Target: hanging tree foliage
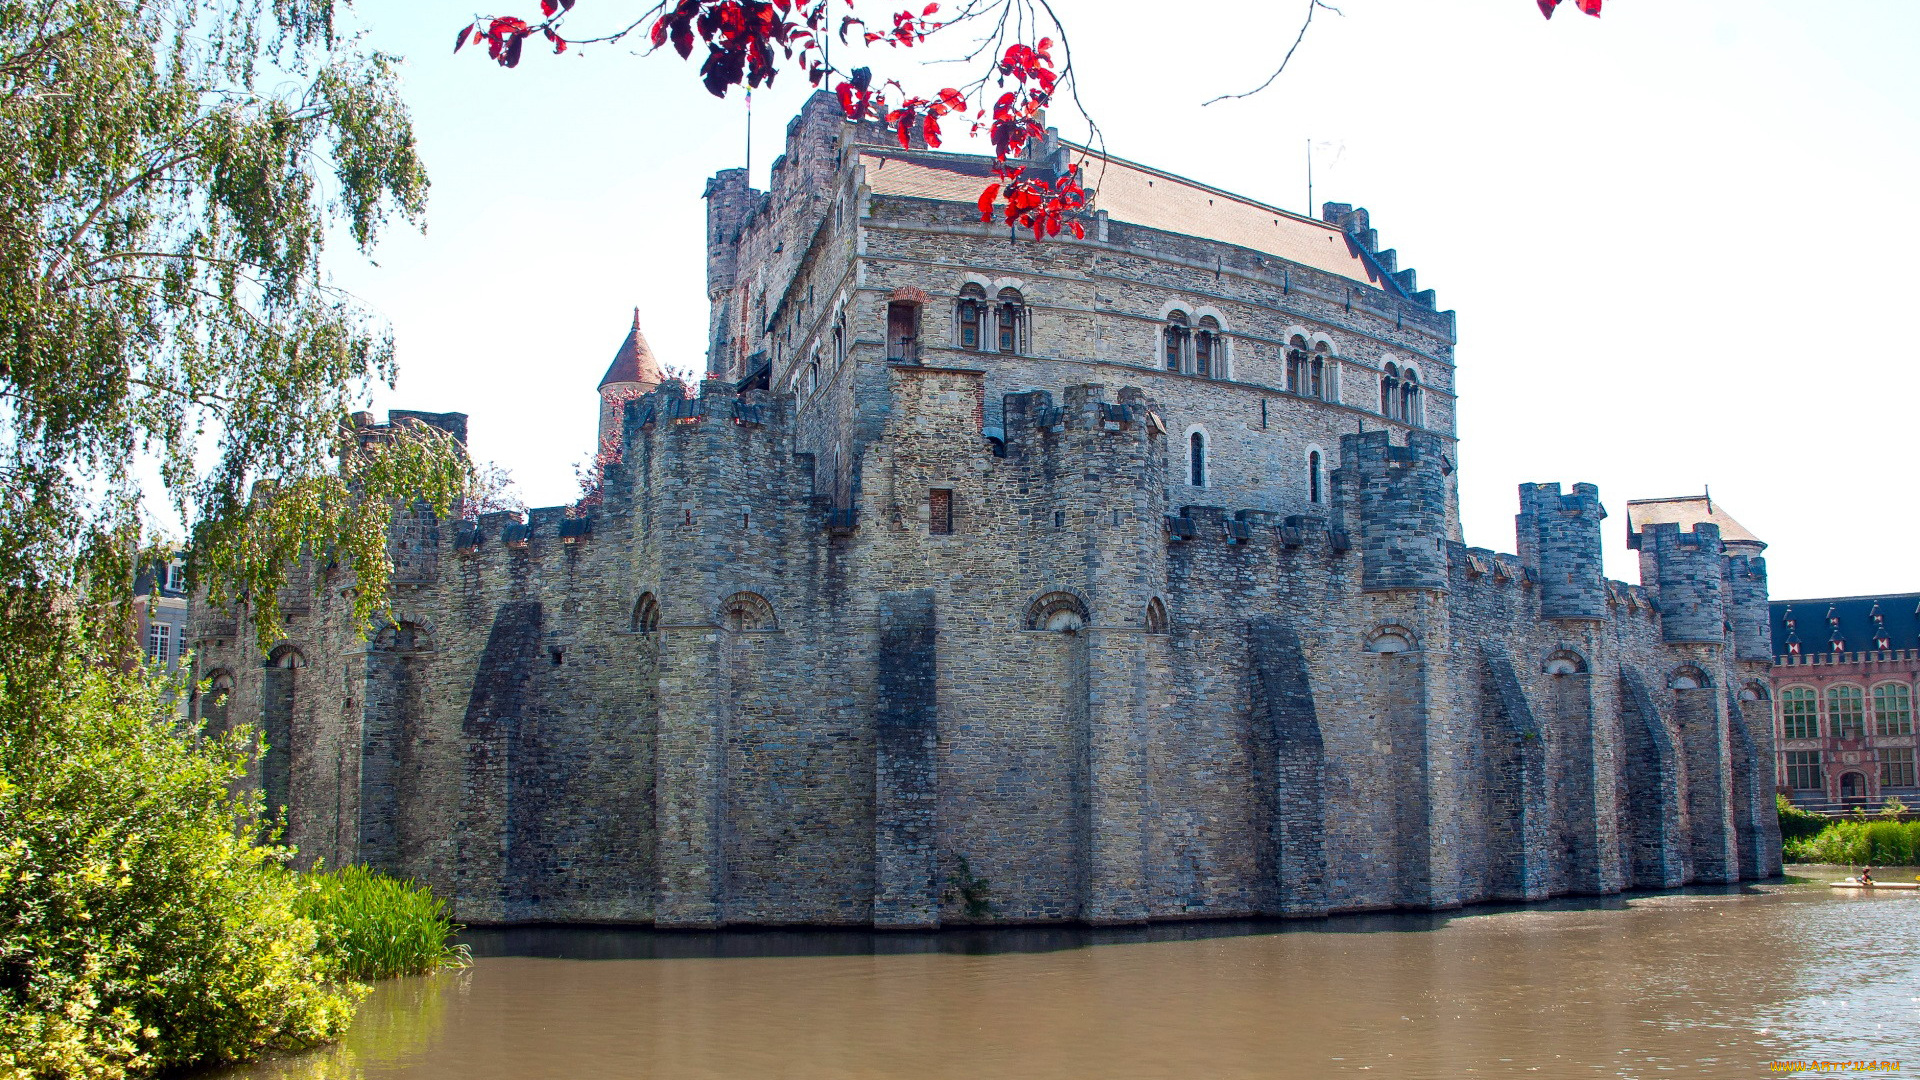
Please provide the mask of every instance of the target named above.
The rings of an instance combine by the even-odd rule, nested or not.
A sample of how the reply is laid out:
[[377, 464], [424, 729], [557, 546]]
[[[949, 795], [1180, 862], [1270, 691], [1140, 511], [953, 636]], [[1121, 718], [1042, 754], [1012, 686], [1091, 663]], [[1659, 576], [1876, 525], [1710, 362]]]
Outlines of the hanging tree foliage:
[[363, 619], [383, 609], [388, 568], [384, 548], [390, 503], [423, 498], [443, 513], [457, 500], [467, 472], [463, 455], [451, 441], [424, 430], [359, 451], [348, 437], [348, 411], [395, 374], [390, 334], [358, 301], [328, 283], [322, 259], [331, 230], [367, 253], [391, 218], [420, 223], [428, 185], [395, 83], [395, 59], [336, 37], [334, 0], [168, 0], [0, 0], [0, 514], [0, 632], [9, 659], [45, 649], [61, 608], [112, 614], [131, 587], [134, 541], [143, 531], [141, 462], [153, 462], [171, 508], [195, 535], [189, 577], [211, 589], [213, 603], [246, 603], [264, 639], [279, 634], [277, 595], [297, 557], [352, 570]]
[[[983, 222], [1000, 215], [1007, 225], [1030, 229], [1036, 239], [1059, 235], [1063, 228], [1084, 238], [1084, 226], [1076, 219], [1089, 205], [1077, 165], [1050, 176], [1013, 161], [1045, 136], [1044, 110], [1063, 92], [1077, 97], [1066, 29], [1050, 0], [950, 0], [889, 12], [885, 0], [657, 0], [619, 5], [638, 17], [607, 32], [569, 39], [565, 25], [578, 0], [539, 0], [539, 15], [477, 16], [455, 36], [454, 50], [484, 43], [489, 57], [504, 68], [518, 67], [527, 41], [538, 36], [562, 54], [573, 44], [616, 42], [644, 29], [653, 50], [670, 47], [683, 59], [691, 58], [697, 42], [707, 49], [698, 74], [707, 92], [723, 98], [732, 87], [771, 85], [783, 68], [795, 69], [814, 86], [832, 89], [849, 121], [880, 120], [896, 131], [903, 149], [917, 136], [936, 149], [941, 143], [944, 120], [957, 120], [990, 139], [995, 158], [991, 180], [977, 200]], [[972, 81], [914, 95], [897, 79], [876, 80], [872, 68], [833, 61], [833, 45], [909, 49], [962, 27], [979, 31], [957, 59], [977, 72]], [[1339, 11], [1324, 0], [1306, 0], [1306, 18], [1274, 74], [1248, 94], [1227, 94], [1208, 102], [1251, 96], [1270, 85], [1286, 67], [1318, 10]], [[1604, 0], [1572, 0], [1580, 11], [1598, 17]], [[1549, 20], [1564, 0], [1535, 0]], [[1080, 112], [1097, 137], [1098, 129], [1083, 107]]]

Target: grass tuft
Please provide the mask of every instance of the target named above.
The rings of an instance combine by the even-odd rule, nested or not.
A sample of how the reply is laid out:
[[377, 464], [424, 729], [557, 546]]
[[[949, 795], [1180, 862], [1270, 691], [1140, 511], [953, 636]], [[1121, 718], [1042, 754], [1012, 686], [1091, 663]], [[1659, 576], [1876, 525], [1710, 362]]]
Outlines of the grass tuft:
[[387, 877], [358, 864], [335, 870], [303, 874], [305, 887], [295, 905], [297, 913], [313, 921], [318, 931], [317, 951], [333, 960], [344, 978], [366, 981], [421, 974], [449, 966], [463, 966], [471, 960], [466, 946], [451, 943], [458, 928], [447, 915], [446, 903], [421, 884]]

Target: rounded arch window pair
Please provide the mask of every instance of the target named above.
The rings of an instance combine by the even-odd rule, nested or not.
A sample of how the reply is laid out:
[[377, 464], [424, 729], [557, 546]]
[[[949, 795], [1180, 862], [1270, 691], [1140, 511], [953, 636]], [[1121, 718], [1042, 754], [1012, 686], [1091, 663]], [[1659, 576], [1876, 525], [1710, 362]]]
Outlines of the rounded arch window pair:
[[1417, 371], [1411, 365], [1403, 369], [1391, 361], [1384, 365], [1380, 386], [1380, 412], [1384, 417], [1415, 426], [1424, 426], [1424, 406], [1422, 390]]
[[1000, 288], [990, 306], [985, 287], [978, 282], [970, 282], [962, 287], [956, 306], [956, 346], [969, 351], [997, 351], [1004, 354], [1022, 354], [1030, 351], [1028, 310], [1020, 289], [1012, 287]]
[[1193, 374], [1209, 378], [1224, 378], [1226, 374], [1226, 347], [1223, 329], [1214, 315], [1201, 315], [1195, 323], [1185, 310], [1175, 308], [1167, 314], [1161, 337], [1161, 357], [1164, 368], [1169, 372]]
[[1296, 334], [1289, 339], [1286, 356], [1287, 389], [1292, 393], [1328, 401], [1335, 397], [1333, 380], [1335, 370], [1330, 346], [1324, 341], [1309, 342], [1304, 335]]

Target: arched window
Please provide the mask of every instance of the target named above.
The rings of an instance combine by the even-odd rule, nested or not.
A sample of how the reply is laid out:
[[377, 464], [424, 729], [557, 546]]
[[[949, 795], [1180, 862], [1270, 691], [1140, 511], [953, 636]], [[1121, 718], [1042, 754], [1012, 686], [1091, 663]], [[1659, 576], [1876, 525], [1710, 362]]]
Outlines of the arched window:
[[1166, 634], [1168, 630], [1168, 616], [1164, 605], [1158, 596], [1150, 599], [1147, 605], [1145, 615], [1145, 629], [1148, 634]]
[[1331, 380], [1331, 360], [1328, 346], [1323, 342], [1315, 343], [1313, 355], [1310, 360], [1310, 369], [1308, 383], [1308, 395], [1323, 400], [1330, 398]]
[[211, 734], [223, 734], [229, 729], [229, 706], [233, 695], [235, 683], [234, 675], [226, 669], [216, 669], [207, 676], [207, 689], [200, 695], [199, 712], [204, 730]]
[[1380, 385], [1380, 411], [1383, 417], [1391, 420], [1396, 414], [1397, 403], [1399, 388], [1399, 369], [1390, 361], [1384, 369]]
[[815, 360], [810, 362], [807, 370], [806, 389], [807, 394], [811, 395], [817, 390], [819, 382], [819, 362]]
[[1417, 373], [1410, 368], [1404, 372], [1401, 390], [1401, 402], [1400, 419], [1410, 425], [1423, 426], [1422, 396]]
[[774, 611], [769, 601], [759, 594], [751, 592], [739, 592], [728, 597], [722, 604], [722, 623], [725, 629], [735, 632], [750, 631], [768, 631], [778, 629]]
[[651, 591], [642, 593], [635, 603], [630, 624], [630, 631], [637, 633], [652, 633], [658, 630], [660, 618], [660, 608], [656, 596]]
[[1027, 310], [1020, 292], [1013, 288], [1004, 288], [999, 291], [995, 308], [997, 332], [997, 349], [1004, 354], [1023, 354], [1027, 352]]
[[1304, 337], [1296, 335], [1290, 339], [1286, 356], [1286, 366], [1287, 390], [1297, 394], [1304, 393], [1308, 382], [1308, 346]]
[[1196, 431], [1190, 435], [1189, 474], [1189, 482], [1191, 486], [1205, 488], [1207, 484], [1206, 438], [1204, 432]]
[[1176, 372], [1184, 371], [1184, 359], [1191, 335], [1187, 314], [1176, 309], [1167, 316], [1167, 325], [1163, 331], [1163, 357], [1166, 370]]
[[1669, 688], [1675, 690], [1691, 690], [1705, 688], [1711, 686], [1711, 681], [1704, 671], [1691, 665], [1682, 665], [1671, 673], [1668, 679]]
[[889, 302], [887, 341], [888, 357], [891, 362], [914, 363], [919, 362], [919, 333], [921, 309], [920, 304], [910, 301], [897, 300]]
[[1791, 687], [1782, 691], [1780, 697], [1784, 739], [1814, 739], [1819, 737], [1816, 695], [1812, 689], [1805, 687]]
[[1415, 635], [1405, 627], [1394, 625], [1378, 627], [1368, 636], [1367, 647], [1368, 652], [1384, 654], [1395, 654], [1409, 651], [1414, 648]]
[[1223, 346], [1218, 322], [1213, 316], [1202, 316], [1193, 339], [1194, 373], [1202, 377], [1217, 378], [1224, 376], [1223, 363]]
[[1073, 633], [1084, 627], [1088, 621], [1089, 613], [1084, 601], [1071, 592], [1055, 591], [1043, 595], [1030, 604], [1025, 621], [1025, 629]]
[[1873, 706], [1875, 722], [1875, 734], [1882, 736], [1900, 736], [1911, 735], [1913, 731], [1909, 687], [1900, 683], [1880, 683], [1873, 688]]
[[1549, 655], [1543, 666], [1543, 672], [1550, 675], [1568, 675], [1585, 673], [1588, 669], [1585, 659], [1571, 649], [1558, 649]]
[[846, 322], [846, 316], [843, 310], [837, 317], [833, 330], [833, 355], [836, 366], [844, 363], [847, 357]]
[[1841, 739], [1860, 738], [1865, 735], [1864, 714], [1864, 694], [1859, 686], [1843, 684], [1828, 688], [1827, 695], [1828, 725], [1832, 737]]
[[1317, 449], [1308, 453], [1308, 486], [1309, 502], [1316, 505], [1323, 503], [1324, 499], [1323, 486], [1322, 455]]
[[978, 351], [981, 347], [986, 311], [985, 293], [983, 287], [976, 283], [968, 283], [961, 291], [957, 306], [958, 347], [971, 351]]

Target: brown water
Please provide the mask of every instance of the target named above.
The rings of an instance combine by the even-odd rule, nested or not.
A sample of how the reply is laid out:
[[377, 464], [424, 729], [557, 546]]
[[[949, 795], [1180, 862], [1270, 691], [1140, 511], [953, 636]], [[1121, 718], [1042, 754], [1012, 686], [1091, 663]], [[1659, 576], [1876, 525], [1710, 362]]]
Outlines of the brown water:
[[227, 1074], [232, 1078], [383, 1077], [459, 1080], [549, 1077], [744, 1078], [1082, 1078], [1391, 1076], [1411, 1078], [1527, 1075], [1544, 1077], [1761, 1076], [1776, 1059], [1904, 1060], [1904, 1072], [1920, 1072], [1920, 893], [1863, 895], [1809, 884], [1647, 895], [1529, 909], [1474, 909], [1443, 916], [1356, 916], [1289, 924], [1187, 925], [1128, 932], [1026, 931], [896, 935], [813, 933], [674, 934], [535, 930], [477, 934], [471, 970], [382, 984], [345, 1041], [323, 1051]]

